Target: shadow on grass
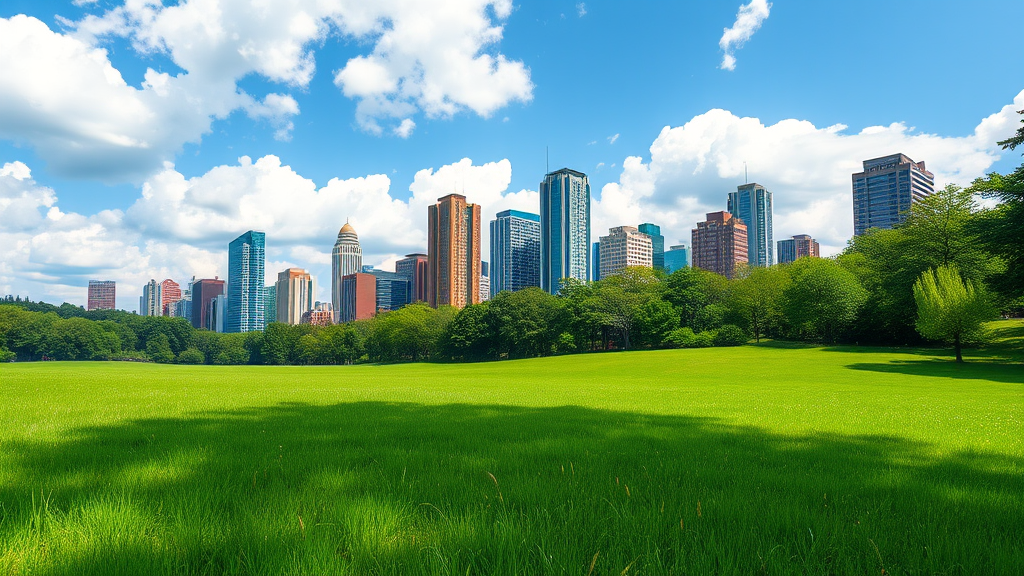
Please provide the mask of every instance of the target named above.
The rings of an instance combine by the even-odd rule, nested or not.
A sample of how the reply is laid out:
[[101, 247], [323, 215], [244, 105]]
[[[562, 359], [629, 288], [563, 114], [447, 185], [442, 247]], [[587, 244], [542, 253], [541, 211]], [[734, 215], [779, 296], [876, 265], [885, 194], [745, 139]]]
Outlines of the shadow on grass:
[[936, 378], [948, 378], [974, 380], [980, 380], [1024, 384], [1024, 364], [981, 361], [969, 361], [958, 365], [954, 360], [932, 359], [930, 360], [895, 360], [879, 363], [855, 363], [847, 365], [848, 369], [886, 373], [893, 373]]
[[999, 574], [1024, 566], [1024, 459], [976, 452], [938, 454], [928, 445], [894, 437], [819, 435], [785, 436], [708, 419], [630, 414], [569, 406], [550, 408], [364, 402], [326, 406], [294, 404], [79, 429], [60, 443], [21, 441], [3, 445], [0, 491], [0, 572], [52, 574], [142, 573], [569, 574], [650, 573], [661, 574], [805, 573], [852, 574], [888, 573]]

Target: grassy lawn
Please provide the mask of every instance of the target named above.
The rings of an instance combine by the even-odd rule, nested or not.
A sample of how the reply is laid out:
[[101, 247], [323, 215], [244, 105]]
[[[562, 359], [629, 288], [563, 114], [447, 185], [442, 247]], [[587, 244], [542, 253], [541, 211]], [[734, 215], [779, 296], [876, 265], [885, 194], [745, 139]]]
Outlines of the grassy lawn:
[[597, 354], [484, 364], [326, 367], [199, 367], [112, 363], [42, 363], [0, 365], [0, 574], [324, 573], [338, 574], [1021, 574], [1024, 556], [1024, 323], [997, 322], [999, 341], [955, 366], [945, 351], [765, 345], [736, 348]]

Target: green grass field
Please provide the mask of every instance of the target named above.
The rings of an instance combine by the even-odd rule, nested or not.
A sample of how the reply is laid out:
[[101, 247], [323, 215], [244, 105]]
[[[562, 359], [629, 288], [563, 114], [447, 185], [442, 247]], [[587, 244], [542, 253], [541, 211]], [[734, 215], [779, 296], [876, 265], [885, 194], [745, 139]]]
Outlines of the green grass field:
[[325, 367], [197, 367], [118, 363], [41, 363], [0, 365], [0, 574], [691, 574], [1022, 574], [1024, 561], [1024, 323], [998, 322], [1001, 342], [954, 365], [944, 351], [774, 345], [585, 355], [483, 364]]

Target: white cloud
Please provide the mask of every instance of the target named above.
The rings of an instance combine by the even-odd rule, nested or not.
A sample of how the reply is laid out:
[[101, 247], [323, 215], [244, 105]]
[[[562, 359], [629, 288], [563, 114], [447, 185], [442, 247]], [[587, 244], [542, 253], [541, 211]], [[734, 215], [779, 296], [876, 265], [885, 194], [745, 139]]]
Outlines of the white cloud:
[[587, 14], [586, 6], [584, 2], [580, 2], [576, 4], [576, 8], [578, 16], [582, 18], [584, 16]]
[[621, 134], [617, 133], [607, 138], [609, 142], [609, 144], [613, 144], [617, 141]]
[[1024, 90], [1010, 104], [979, 122], [973, 133], [964, 137], [917, 133], [900, 123], [869, 127], [850, 135], [842, 125], [819, 128], [806, 121], [789, 119], [767, 126], [756, 118], [742, 118], [719, 108], [694, 117], [682, 127], [665, 127], [651, 145], [649, 163], [638, 157], [626, 157], [619, 181], [605, 185], [593, 207], [593, 230], [602, 232], [612, 226], [647, 221], [660, 224], [668, 242], [689, 241], [690, 229], [708, 212], [726, 209], [726, 194], [744, 181], [744, 162], [751, 182], [761, 183], [774, 193], [774, 231], [776, 240], [807, 232], [820, 241], [824, 252], [831, 254], [841, 250], [853, 233], [851, 174], [860, 171], [862, 160], [900, 152], [925, 163], [935, 175], [938, 188], [948, 183], [966, 184], [985, 173], [1000, 156], [995, 142], [1014, 132], [1018, 118], [1014, 111], [1024, 107]]
[[406, 118], [396, 127], [394, 129], [394, 133], [401, 138], [406, 139], [411, 135], [417, 124], [413, 120]]
[[746, 41], [750, 39], [768, 17], [772, 4], [766, 0], [752, 0], [748, 3], [741, 5], [738, 11], [736, 19], [732, 27], [725, 29], [719, 43], [720, 47], [724, 53], [720, 68], [731, 71], [735, 69], [736, 60], [733, 54], [735, 50], [741, 48]]
[[[128, 0], [125, 4], [75, 23], [59, 17], [70, 33], [55, 32], [38, 19], [22, 15], [0, 20], [0, 138], [31, 145], [55, 173], [69, 177], [97, 178], [110, 181], [141, 180], [169, 160], [187, 143], [199, 142], [214, 121], [239, 110], [272, 126], [276, 139], [289, 140], [299, 105], [291, 95], [275, 92], [260, 97], [247, 94], [237, 86], [242, 78], [254, 74], [289, 87], [306, 90], [317, 69], [313, 51], [333, 34], [373, 47], [371, 53], [352, 57], [334, 77], [345, 96], [358, 99], [357, 121], [364, 129], [382, 134], [381, 126], [423, 112], [429, 117], [449, 117], [464, 110], [487, 116], [512, 101], [528, 102], [533, 96], [529, 72], [522, 62], [510, 60], [495, 50], [512, 7], [510, 0], [453, 0], [425, 3], [414, 0], [368, 3], [357, 0], [271, 2], [187, 0], [168, 6], [147, 0]], [[140, 86], [129, 85], [101, 47], [109, 37], [126, 37], [141, 57], [157, 54], [170, 58], [182, 71], [173, 74], [147, 70]]]

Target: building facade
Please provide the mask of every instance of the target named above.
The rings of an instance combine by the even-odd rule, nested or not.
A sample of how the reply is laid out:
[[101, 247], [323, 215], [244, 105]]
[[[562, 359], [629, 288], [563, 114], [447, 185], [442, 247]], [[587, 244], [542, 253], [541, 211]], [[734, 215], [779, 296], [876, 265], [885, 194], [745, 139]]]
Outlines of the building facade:
[[434, 307], [450, 305], [460, 308], [480, 302], [479, 280], [481, 273], [481, 213], [479, 205], [468, 203], [463, 195], [451, 194], [438, 199], [437, 203], [428, 207], [428, 304]]
[[407, 275], [393, 272], [378, 270], [373, 270], [369, 273], [375, 277], [375, 311], [390, 311], [397, 310], [411, 303], [412, 283]]
[[106, 281], [90, 280], [88, 284], [87, 305], [87, 310], [112, 310], [116, 309], [116, 283], [113, 281]]
[[277, 293], [276, 284], [264, 286], [264, 313], [267, 325], [268, 323], [277, 321], [277, 308], [276, 304], [277, 298]]
[[651, 236], [640, 232], [637, 227], [627, 226], [620, 226], [609, 229], [609, 235], [600, 237], [599, 244], [600, 266], [600, 279], [606, 278], [623, 270], [628, 267], [653, 267], [653, 252]]
[[852, 174], [854, 229], [854, 235], [861, 235], [871, 228], [889, 229], [905, 221], [912, 205], [934, 193], [934, 175], [925, 169], [925, 162], [915, 162], [904, 154], [895, 154], [888, 156], [863, 161], [863, 172]]
[[201, 279], [192, 283], [191, 293], [192, 297], [191, 312], [191, 321], [194, 328], [212, 330], [214, 326], [213, 320], [210, 315], [210, 303], [218, 296], [225, 293], [225, 281], [215, 277], [215, 279]]
[[410, 281], [410, 302], [427, 302], [427, 279], [429, 270], [428, 261], [428, 255], [420, 253], [411, 253], [396, 262], [396, 273], [406, 276]]
[[481, 264], [480, 289], [480, 302], [489, 301], [491, 296], [490, 269], [487, 261], [482, 261]]
[[358, 236], [353, 227], [347, 221], [340, 230], [332, 251], [332, 303], [336, 322], [341, 322], [340, 315], [344, 298], [343, 291], [343, 277], [362, 271], [362, 254]]
[[143, 288], [142, 295], [140, 298], [140, 303], [139, 314], [143, 316], [162, 316], [161, 288], [161, 284], [157, 283], [155, 279], [151, 279]]
[[801, 257], [820, 257], [820, 251], [819, 243], [810, 236], [805, 235], [796, 235], [789, 239], [778, 241], [778, 260], [780, 264], [790, 263]]
[[572, 278], [585, 282], [591, 277], [590, 265], [591, 235], [590, 223], [591, 211], [591, 192], [587, 175], [564, 167], [563, 169], [547, 174], [540, 185], [541, 271], [541, 288], [552, 294], [558, 293], [562, 278]]
[[248, 231], [231, 242], [228, 251], [228, 271], [227, 306], [225, 324], [225, 331], [231, 333], [261, 331], [265, 329], [264, 304], [265, 261], [265, 234], [257, 231]]
[[375, 275], [359, 272], [345, 276], [342, 280], [344, 301], [342, 302], [343, 308], [340, 318], [343, 323], [371, 318], [376, 314], [376, 282]]
[[540, 287], [540, 253], [541, 239], [539, 215], [515, 210], [506, 210], [496, 214], [495, 219], [490, 222], [490, 268], [488, 294], [492, 296], [504, 290], [515, 291], [530, 287]]
[[316, 302], [311, 310], [305, 312], [302, 316], [301, 323], [316, 326], [325, 327], [334, 324], [334, 313], [332, 303], [326, 302]]
[[722, 211], [706, 214], [706, 221], [697, 223], [697, 228], [692, 230], [692, 266], [714, 272], [731, 279], [734, 275], [736, 264], [747, 264], [747, 239], [746, 226], [728, 212]]
[[737, 192], [729, 192], [727, 211], [742, 221], [747, 230], [747, 257], [749, 266], [770, 266], [775, 263], [774, 254], [772, 193], [756, 182], [737, 186]]
[[226, 294], [221, 294], [210, 300], [210, 309], [207, 313], [211, 323], [210, 328], [213, 332], [223, 333], [227, 331], [226, 320], [228, 312], [228, 303]]
[[179, 284], [170, 279], [165, 279], [161, 284], [160, 294], [161, 296], [161, 314], [165, 316], [175, 316], [176, 312], [176, 308], [175, 304], [182, 299], [182, 292]]
[[660, 231], [660, 226], [650, 223], [643, 223], [637, 227], [639, 232], [645, 234], [651, 238], [652, 246], [652, 267], [658, 270], [663, 270], [665, 267], [664, 257], [665, 249], [664, 237]]
[[300, 324], [305, 313], [313, 309], [316, 292], [316, 285], [315, 278], [306, 271], [299, 268], [289, 268], [279, 273], [277, 282], [275, 284], [275, 302], [276, 316], [274, 321], [294, 325]]
[[600, 241], [592, 243], [591, 254], [591, 280], [596, 281], [600, 280]]
[[675, 271], [690, 266], [690, 249], [684, 244], [671, 246], [664, 256], [665, 262], [665, 271], [670, 274]]

